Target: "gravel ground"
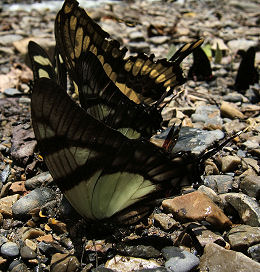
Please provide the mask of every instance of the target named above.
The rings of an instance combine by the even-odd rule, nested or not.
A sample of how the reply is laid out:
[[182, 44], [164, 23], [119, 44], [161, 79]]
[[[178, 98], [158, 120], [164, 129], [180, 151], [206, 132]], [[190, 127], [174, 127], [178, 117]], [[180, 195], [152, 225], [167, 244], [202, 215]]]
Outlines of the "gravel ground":
[[[46, 9], [42, 10], [7, 12], [0, 13], [0, 172], [0, 271], [158, 271], [260, 271], [260, 210], [259, 206], [260, 194], [259, 159], [260, 153], [260, 88], [258, 82], [249, 86], [248, 90], [236, 90], [234, 86], [241, 57], [237, 52], [252, 47], [256, 49], [255, 66], [258, 72], [260, 63], [259, 28], [259, 1], [186, 1], [123, 1], [119, 4], [105, 4], [96, 8], [88, 9], [89, 14], [107, 31], [129, 49], [130, 54], [137, 52], [153, 53], [159, 58], [166, 57], [171, 50], [200, 37], [205, 39], [204, 45], [207, 52], [211, 52], [210, 61], [213, 76], [200, 81], [193, 75], [182, 88], [183, 92], [178, 98], [170, 102], [163, 112], [165, 127], [184, 119], [176, 151], [190, 150], [197, 155], [214, 143], [239, 131], [245, 131], [205, 163], [205, 171], [199, 188], [184, 188], [180, 195], [164, 200], [150, 216], [129, 227], [86, 223], [70, 206], [53, 181], [38, 151], [30, 121], [30, 86], [32, 78], [27, 55], [27, 46], [29, 39], [38, 42], [52, 55], [55, 45], [53, 29], [56, 12]], [[194, 61], [190, 55], [182, 64], [186, 76]], [[162, 134], [152, 140], [159, 145], [166, 136]]]

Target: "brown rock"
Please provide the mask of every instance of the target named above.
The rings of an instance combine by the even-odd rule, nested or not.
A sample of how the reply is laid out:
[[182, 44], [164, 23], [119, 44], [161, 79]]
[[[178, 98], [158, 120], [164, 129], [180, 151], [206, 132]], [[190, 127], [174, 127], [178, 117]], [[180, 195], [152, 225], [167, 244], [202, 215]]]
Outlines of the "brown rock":
[[226, 173], [231, 171], [235, 171], [233, 170], [237, 169], [238, 165], [240, 164], [241, 160], [238, 156], [233, 156], [229, 155], [224, 157], [221, 159], [222, 172]]
[[14, 194], [16, 193], [18, 194], [22, 194], [26, 192], [27, 191], [25, 187], [25, 182], [23, 181], [19, 181], [17, 182], [13, 182], [9, 189], [13, 195]]
[[239, 110], [235, 104], [227, 102], [223, 101], [225, 102], [222, 102], [220, 109], [222, 115], [226, 117], [232, 118], [238, 118], [243, 119], [245, 117], [243, 113]]
[[41, 44], [42, 47], [46, 49], [46, 48], [50, 48], [55, 46], [53, 40], [52, 42], [49, 38], [35, 37], [28, 37], [30, 38], [26, 38], [13, 42], [13, 44], [14, 46], [17, 51], [24, 55], [27, 53], [28, 49], [28, 45], [29, 41], [33, 41], [39, 44]]
[[220, 173], [218, 168], [216, 164], [210, 159], [208, 159], [207, 161], [206, 159], [205, 166], [205, 175], [219, 175]]
[[209, 230], [204, 226], [198, 223], [192, 223], [188, 225], [189, 227], [196, 236], [199, 242], [203, 247], [210, 243], [215, 243], [227, 249], [230, 249], [230, 244], [225, 241], [223, 237]]
[[169, 230], [175, 226], [177, 226], [180, 224], [172, 218], [172, 217], [166, 214], [162, 213], [159, 214], [154, 214], [154, 218], [155, 222], [156, 222], [165, 230]]
[[241, 180], [247, 176], [253, 176], [257, 177], [258, 176], [256, 172], [251, 168], [248, 169], [242, 173], [239, 177], [240, 180], [241, 178]]
[[248, 225], [240, 225], [233, 228], [228, 232], [227, 236], [231, 246], [233, 250], [241, 251], [246, 250], [249, 246], [260, 243], [260, 227], [252, 227]]
[[11, 186], [12, 182], [6, 182], [8, 183], [4, 184], [2, 188], [1, 187], [0, 199], [8, 195], [10, 186]]
[[15, 194], [15, 195], [8, 196], [1, 199], [0, 200], [0, 214], [1, 212], [3, 216], [8, 216], [8, 217], [12, 216], [12, 207], [13, 203], [14, 203], [18, 200], [20, 196], [19, 194]]
[[88, 251], [93, 251], [105, 253], [106, 252], [114, 246], [110, 243], [106, 243], [106, 241], [104, 240], [98, 240], [92, 241], [94, 240], [88, 240], [88, 241], [85, 246], [85, 250]]
[[243, 193], [248, 194], [246, 195], [256, 198], [258, 201], [260, 198], [260, 178], [259, 176], [249, 175], [243, 178], [240, 183], [240, 189], [241, 189]]
[[35, 266], [40, 262], [36, 259], [30, 259], [32, 260], [28, 260], [28, 263], [34, 266]]
[[224, 124], [224, 128], [227, 133], [230, 134], [230, 135], [240, 131], [246, 128], [246, 124], [243, 122], [239, 122], [241, 121], [237, 119], [235, 120], [230, 121], [232, 122], [228, 122]]
[[205, 220], [220, 229], [227, 227], [232, 225], [232, 223], [219, 207], [207, 196], [203, 193], [197, 191], [188, 194], [177, 197], [173, 199], [167, 199], [162, 202], [162, 206], [168, 211], [172, 213], [176, 216], [182, 220], [198, 221]]
[[244, 157], [243, 162], [247, 165], [242, 168], [247, 169], [249, 165], [252, 169], [253, 168], [258, 174], [260, 172], [260, 168], [258, 164], [258, 161], [252, 158], [245, 158]]
[[42, 230], [35, 228], [29, 228], [25, 227], [20, 230], [20, 231], [22, 234], [21, 238], [24, 242], [27, 239], [32, 239], [36, 238], [45, 234]]
[[53, 218], [50, 218], [48, 221], [48, 223], [52, 229], [56, 232], [60, 234], [63, 233], [67, 233], [67, 231], [66, 224]]
[[53, 272], [74, 272], [78, 271], [80, 264], [78, 260], [75, 256], [71, 256], [70, 254], [65, 254], [57, 253], [52, 256], [51, 263], [50, 271]]
[[53, 240], [53, 236], [50, 234], [46, 234], [48, 235], [44, 235], [37, 238], [37, 241], [42, 242], [40, 241], [44, 241], [46, 243], [51, 243], [55, 240]]
[[212, 189], [204, 185], [202, 185], [198, 188], [198, 192], [199, 191], [207, 195], [215, 204], [221, 208], [225, 207], [224, 206], [221, 199], [216, 192]]
[[4, 259], [4, 258], [0, 256], [0, 266], [6, 263], [7, 261], [7, 259]]
[[35, 244], [32, 240], [26, 239], [24, 242], [24, 244], [34, 251], [36, 251], [37, 247], [36, 242]]
[[235, 271], [239, 272], [260, 271], [260, 264], [254, 261], [242, 253], [230, 250], [227, 250], [216, 244], [213, 243], [205, 245], [204, 253], [200, 260], [200, 272], [228, 272]]
[[226, 202], [233, 206], [233, 207], [238, 213], [242, 221], [246, 224], [252, 226], [260, 226], [260, 209], [258, 203], [250, 197], [244, 194], [240, 193], [228, 193], [226, 194], [222, 194], [221, 197], [224, 198]]
[[147, 260], [139, 258], [132, 257], [128, 257], [116, 255], [116, 256], [106, 262], [105, 267], [108, 268], [112, 269], [116, 271], [121, 271], [128, 272], [142, 269], [155, 268], [159, 267], [160, 265], [156, 262], [153, 260]]

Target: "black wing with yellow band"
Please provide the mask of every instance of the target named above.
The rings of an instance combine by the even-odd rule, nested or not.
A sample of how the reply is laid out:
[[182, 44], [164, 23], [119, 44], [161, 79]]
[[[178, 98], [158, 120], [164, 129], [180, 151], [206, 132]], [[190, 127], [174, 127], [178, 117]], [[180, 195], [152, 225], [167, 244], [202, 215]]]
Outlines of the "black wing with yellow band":
[[30, 58], [34, 79], [34, 81], [40, 78], [47, 78], [52, 79], [62, 86], [62, 87], [66, 89], [67, 87], [67, 69], [65, 65], [61, 56], [56, 47], [55, 52], [54, 58], [52, 61], [51, 59], [42, 47], [36, 43], [32, 41], [30, 41], [28, 45], [28, 53]]
[[30, 41], [28, 45], [28, 51], [31, 62], [34, 79], [35, 80], [39, 79], [40, 78], [48, 78], [57, 81], [57, 74], [55, 70], [53, 61], [50, 58], [43, 48], [41, 47], [36, 43], [32, 41]]
[[52, 80], [45, 77], [35, 81], [33, 89], [31, 104], [32, 122], [37, 142], [51, 174], [59, 187], [76, 210], [84, 217], [89, 220], [100, 220], [123, 215], [126, 210], [136, 205], [146, 207], [148, 201], [152, 201], [157, 197], [161, 197], [172, 188], [177, 187], [180, 179], [187, 171], [187, 163], [180, 157], [171, 158], [169, 154], [162, 149], [156, 147], [148, 141], [139, 139], [131, 140], [120, 133], [93, 118], [83, 109], [69, 98], [65, 90], [58, 85]]
[[149, 56], [142, 54], [125, 58], [127, 48], [120, 48], [119, 42], [111, 39], [108, 33], [102, 30], [100, 26], [93, 21], [82, 8], [78, 7], [78, 2], [75, 0], [66, 0], [55, 21], [55, 34], [58, 48], [68, 67], [69, 72], [76, 84], [81, 89], [81, 81], [76, 72], [77, 67], [83, 55], [89, 52], [96, 56], [110, 80], [114, 83], [123, 94], [138, 104], [142, 103], [147, 104], [157, 102], [169, 89], [172, 90], [175, 86], [183, 84], [185, 80], [182, 74], [182, 71], [179, 65], [182, 59], [190, 53], [197, 47], [201, 45], [202, 40], [183, 46], [172, 58], [170, 62], [165, 59], [154, 61], [154, 55]]

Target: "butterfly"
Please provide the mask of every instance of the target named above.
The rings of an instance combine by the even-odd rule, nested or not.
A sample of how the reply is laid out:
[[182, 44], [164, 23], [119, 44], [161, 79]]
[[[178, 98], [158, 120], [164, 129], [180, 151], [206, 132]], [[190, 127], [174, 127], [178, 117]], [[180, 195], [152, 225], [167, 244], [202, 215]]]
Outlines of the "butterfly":
[[151, 208], [147, 203], [152, 202], [158, 197], [162, 197], [180, 184], [186, 174], [190, 177], [186, 180], [190, 183], [195, 177], [199, 177], [196, 166], [191, 168], [194, 163], [193, 158], [175, 154], [170, 154], [163, 149], [157, 147], [144, 138], [132, 139], [128, 138], [118, 131], [111, 128], [94, 118], [70, 98], [65, 90], [52, 79], [43, 77], [35, 81], [32, 92], [31, 105], [32, 124], [39, 147], [50, 172], [58, 186], [75, 209], [86, 219], [95, 221], [111, 218], [123, 220], [128, 222], [144, 216], [138, 212], [130, 216], [127, 208], [134, 212], [135, 207]]
[[[78, 7], [78, 2], [74, 0], [67, 0], [58, 14], [55, 21], [55, 35], [58, 49], [67, 67], [68, 72], [75, 87], [78, 92], [81, 105], [85, 109], [95, 118], [104, 122], [111, 127], [117, 128], [115, 121], [114, 116], [128, 116], [127, 110], [120, 107], [121, 113], [119, 114], [115, 113], [119, 101], [123, 101], [133, 107], [140, 105], [141, 110], [146, 116], [146, 127], [140, 129], [140, 125], [134, 128], [144, 137], [149, 137], [161, 128], [162, 119], [160, 113], [162, 109], [158, 110], [158, 107], [165, 97], [171, 94], [174, 87], [185, 82], [181, 69], [179, 65], [183, 59], [202, 43], [202, 40], [187, 44], [180, 48], [171, 59], [171, 62], [164, 59], [154, 61], [154, 55], [149, 56], [142, 54], [125, 58], [127, 48], [120, 48], [119, 42], [110, 38], [109, 34], [102, 30], [100, 26], [91, 19], [84, 10]], [[129, 120], [126, 121], [129, 126]], [[136, 121], [140, 118], [137, 116]]]
[[245, 92], [249, 87], [249, 85], [252, 85], [259, 82], [259, 75], [256, 68], [255, 67], [255, 49], [254, 47], [250, 47], [246, 52], [242, 50], [238, 50], [238, 54], [242, 57], [236, 77], [235, 84], [235, 89], [238, 91]]
[[[146, 80], [157, 87], [177, 77], [178, 73], [158, 84], [158, 78], [150, 77], [153, 69], [166, 61], [161, 61], [146, 63], [150, 71], [146, 76], [141, 75], [142, 80], [138, 83], [138, 75], [136, 84], [132, 69], [130, 77], [133, 82], [124, 85], [132, 88], [129, 94], [121, 91], [113, 77], [113, 72], [108, 73], [106, 63], [118, 71], [114, 61], [108, 62], [109, 54], [125, 51], [117, 46], [118, 51], [113, 49], [116, 42], [106, 43], [111, 50], [103, 50], [104, 43], [97, 45], [96, 49], [87, 50], [76, 53], [80, 46], [80, 35], [74, 36], [72, 51], [67, 51], [68, 43], [62, 48], [56, 33], [57, 44], [56, 59], [56, 72], [55, 66], [43, 49], [32, 41], [29, 45], [29, 54], [31, 58], [35, 81], [32, 92], [31, 105], [32, 124], [39, 147], [49, 170], [58, 186], [75, 209], [86, 219], [94, 221], [112, 219], [122, 222], [132, 222], [138, 220], [148, 212], [156, 199], [164, 196], [174, 189], [184, 184], [189, 184], [200, 177], [200, 161], [182, 154], [171, 154], [162, 148], [156, 147], [145, 138], [155, 129], [154, 122], [155, 118], [151, 121], [152, 106], [147, 106], [148, 100], [152, 100], [156, 105], [158, 97], [165, 96], [165, 89], [155, 95], [153, 91], [140, 91], [134, 90], [139, 83]], [[64, 74], [64, 66], [79, 92], [81, 106], [76, 103], [68, 96]], [[131, 60], [135, 68], [141, 57], [152, 60], [143, 54], [126, 60], [120, 57], [117, 64], [122, 68]], [[175, 57], [176, 63], [196, 45], [189, 44], [177, 51]], [[69, 12], [76, 1], [67, 0], [62, 9], [65, 14]], [[84, 22], [85, 17], [78, 12], [76, 17], [71, 17], [65, 24], [74, 20]], [[166, 63], [167, 69], [181, 71], [178, 66]], [[54, 28], [56, 32], [65, 31], [60, 24]], [[129, 72], [125, 69], [121, 74], [127, 79]], [[92, 33], [95, 41], [99, 34]], [[82, 39], [88, 39], [88, 35], [83, 34]], [[95, 30], [101, 31], [100, 27], [94, 26]], [[75, 26], [75, 33], [81, 32], [84, 28], [78, 31]], [[100, 49], [103, 55], [97, 55]], [[100, 62], [104, 54], [104, 63]], [[136, 130], [141, 136], [135, 136]], [[131, 99], [139, 96], [139, 100]], [[176, 81], [173, 86], [181, 83]], [[133, 131], [131, 137], [128, 131]], [[71, 24], [70, 31], [74, 30]]]
[[204, 50], [199, 47], [200, 48], [196, 48], [193, 52], [193, 63], [188, 73], [188, 78], [190, 78], [196, 81], [209, 81], [214, 79], [212, 73], [212, 71], [209, 59], [208, 58], [204, 51]]
[[[112, 217], [121, 222], [134, 222], [146, 214], [152, 207], [147, 203], [153, 202], [155, 198], [169, 192], [181, 182], [190, 184], [190, 179], [184, 181], [183, 177], [189, 164], [194, 162], [194, 158], [170, 154], [163, 149], [155, 146], [144, 138], [130, 139], [118, 131], [95, 119], [69, 97], [65, 89], [58, 82], [58, 77], [52, 62], [44, 50], [34, 42], [29, 42], [29, 54], [31, 59], [34, 75], [34, 84], [32, 92], [31, 107], [32, 123], [39, 148], [49, 170], [55, 181], [72, 205], [83, 217], [89, 220], [100, 220]], [[195, 176], [193, 172], [189, 172], [191, 176]], [[194, 167], [195, 173], [198, 168]]]

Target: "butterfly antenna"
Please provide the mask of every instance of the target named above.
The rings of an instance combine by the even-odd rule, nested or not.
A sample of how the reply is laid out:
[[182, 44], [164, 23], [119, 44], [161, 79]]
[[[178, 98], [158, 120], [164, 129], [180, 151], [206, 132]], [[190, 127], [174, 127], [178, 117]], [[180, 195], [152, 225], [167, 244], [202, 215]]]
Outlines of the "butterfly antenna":
[[211, 157], [219, 151], [232, 140], [241, 134], [245, 132], [248, 128], [245, 129], [236, 133], [230, 137], [225, 140], [216, 147], [211, 148], [211, 149], [206, 151], [199, 155], [198, 160], [201, 163], [205, 161], [209, 158]]

